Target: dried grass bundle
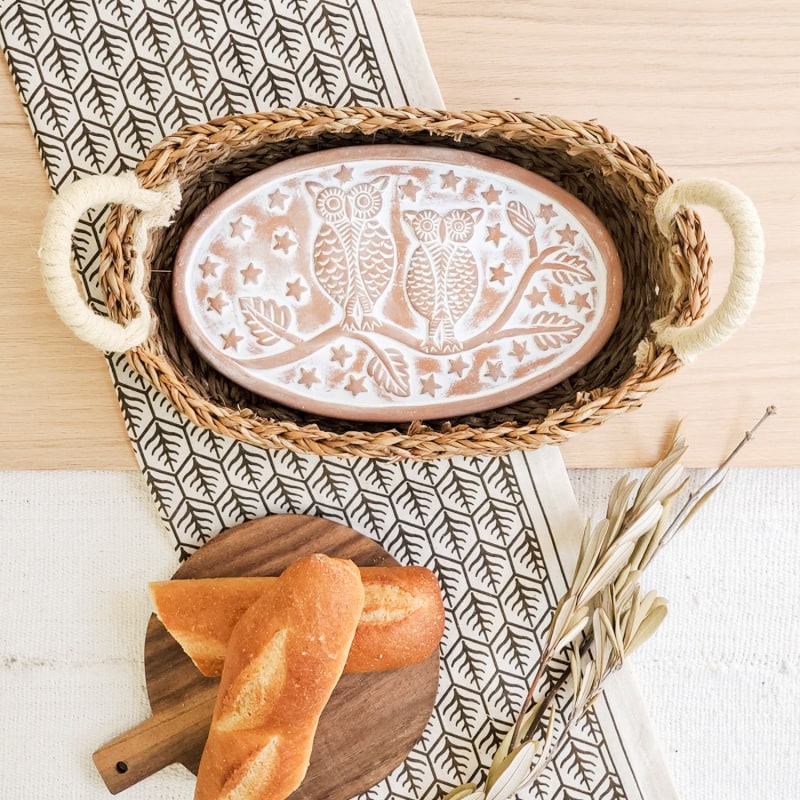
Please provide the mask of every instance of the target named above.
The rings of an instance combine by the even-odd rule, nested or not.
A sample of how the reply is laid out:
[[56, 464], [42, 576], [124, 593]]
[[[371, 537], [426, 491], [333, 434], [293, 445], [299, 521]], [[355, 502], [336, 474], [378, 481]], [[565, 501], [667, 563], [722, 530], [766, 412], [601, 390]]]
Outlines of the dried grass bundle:
[[[642, 573], [660, 549], [683, 527], [722, 483], [729, 463], [768, 417], [776, 412], [771, 405], [750, 432], [749, 430], [727, 458], [698, 489], [689, 493], [676, 515], [670, 513], [687, 482], [680, 460], [687, 449], [683, 437], [676, 433], [670, 451], [638, 482], [625, 475], [617, 483], [610, 494], [605, 518], [597, 525], [586, 524], [572, 582], [555, 609], [544, 647], [517, 718], [498, 747], [481, 789], [474, 783], [463, 784], [447, 794], [444, 800], [506, 800], [538, 779], [568, 735], [571, 727], [588, 711], [602, 691], [605, 680], [623, 665], [625, 658], [652, 635], [667, 615], [667, 602], [654, 591], [643, 593], [639, 583]], [[566, 690], [570, 698], [566, 719], [557, 732], [555, 723], [558, 698]]]

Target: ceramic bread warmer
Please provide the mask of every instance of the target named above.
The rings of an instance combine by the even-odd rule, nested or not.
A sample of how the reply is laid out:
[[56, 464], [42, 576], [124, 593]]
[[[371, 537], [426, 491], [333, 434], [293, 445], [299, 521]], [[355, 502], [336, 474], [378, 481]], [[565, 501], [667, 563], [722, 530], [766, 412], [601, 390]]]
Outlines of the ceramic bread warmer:
[[[77, 335], [105, 351], [125, 351], [132, 367], [197, 425], [256, 445], [322, 454], [424, 459], [456, 455], [489, 455], [553, 444], [635, 406], [683, 363], [729, 336], [746, 318], [756, 298], [763, 261], [763, 238], [751, 201], [731, 186], [715, 180], [672, 181], [649, 155], [599, 126], [535, 114], [308, 107], [224, 119], [185, 128], [156, 145], [132, 174], [99, 176], [71, 185], [52, 203], [40, 249], [45, 283], [55, 308]], [[109, 315], [94, 315], [76, 289], [69, 262], [71, 231], [86, 209], [114, 203], [107, 219], [100, 274]], [[711, 258], [694, 204], [716, 207], [733, 230], [735, 251], [731, 282], [719, 307], [705, 316]]]

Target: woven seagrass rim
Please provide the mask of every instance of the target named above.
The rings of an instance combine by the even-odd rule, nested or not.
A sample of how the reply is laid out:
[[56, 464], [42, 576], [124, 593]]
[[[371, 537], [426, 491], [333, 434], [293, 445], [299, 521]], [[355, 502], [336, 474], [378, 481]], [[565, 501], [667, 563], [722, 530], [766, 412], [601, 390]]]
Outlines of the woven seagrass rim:
[[[149, 340], [127, 353], [131, 366], [196, 425], [257, 445], [323, 455], [429, 459], [438, 457], [494, 455], [558, 443], [638, 404], [681, 365], [671, 349], [654, 345], [650, 324], [665, 317], [674, 325], [687, 326], [700, 317], [708, 301], [708, 275], [711, 263], [699, 218], [690, 210], [678, 215], [671, 244], [659, 232], [652, 212], [657, 199], [672, 181], [646, 152], [623, 142], [600, 125], [535, 114], [485, 111], [455, 113], [407, 108], [396, 109], [304, 107], [223, 119], [184, 128], [156, 145], [136, 169], [143, 187], [154, 188], [173, 178], [179, 181], [184, 199], [171, 227], [150, 232], [146, 262], [154, 318]], [[175, 252], [187, 227], [210, 202], [239, 179], [281, 160], [321, 149], [368, 143], [423, 144], [465, 149], [510, 161], [546, 177], [581, 199], [606, 225], [619, 251], [623, 269], [623, 300], [619, 323], [604, 349], [584, 368], [555, 387], [511, 405], [458, 419], [418, 422], [403, 427], [358, 423], [315, 416], [279, 405], [242, 389], [215, 371], [194, 352], [177, 323], [171, 300], [171, 273]], [[100, 274], [112, 319], [125, 322], [137, 313], [131, 298], [129, 269], [134, 211], [115, 206], [108, 217]]]

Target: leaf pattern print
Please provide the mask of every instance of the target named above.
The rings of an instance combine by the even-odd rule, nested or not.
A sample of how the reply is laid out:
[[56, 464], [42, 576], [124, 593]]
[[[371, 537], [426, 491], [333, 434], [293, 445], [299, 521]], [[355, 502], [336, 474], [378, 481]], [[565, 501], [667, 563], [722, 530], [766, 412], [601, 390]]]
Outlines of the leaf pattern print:
[[134, 26], [132, 31], [135, 43], [145, 52], [165, 65], [169, 60], [175, 32], [170, 16], [164, 13], [148, 9], [139, 19]]
[[452, 649], [448, 660], [450, 669], [457, 673], [459, 681], [465, 681], [475, 687], [483, 685], [492, 666], [492, 659], [485, 649], [466, 637], [459, 637]]
[[158, 140], [158, 130], [151, 116], [145, 113], [140, 112], [128, 107], [117, 121], [119, 141], [127, 147], [129, 152], [139, 152], [153, 145]]
[[152, 455], [154, 459], [164, 463], [169, 470], [177, 471], [179, 464], [179, 447], [183, 438], [180, 430], [172, 426], [153, 426], [142, 438], [142, 447], [144, 451]]
[[358, 82], [366, 84], [369, 88], [376, 88], [380, 79], [380, 67], [377, 58], [367, 37], [361, 35], [358, 40], [358, 46], [353, 48], [347, 63], [353, 78]]
[[336, 90], [340, 77], [335, 60], [321, 53], [313, 51], [305, 61], [301, 76], [304, 85], [308, 87], [312, 92], [322, 97], [325, 104], [331, 105], [337, 94]]
[[186, 47], [183, 52], [183, 57], [178, 63], [173, 74], [176, 78], [180, 79], [188, 90], [199, 96], [203, 96], [206, 92], [211, 79], [212, 69], [211, 61], [208, 53], [198, 48]]
[[228, 527], [246, 522], [256, 516], [261, 503], [259, 495], [255, 492], [249, 491], [234, 484], [227, 487], [218, 500], [218, 506], [223, 515], [223, 526]]
[[276, 14], [271, 19], [266, 29], [264, 42], [272, 51], [279, 63], [284, 62], [293, 71], [300, 60], [304, 38], [302, 25], [286, 19]]
[[52, 82], [70, 91], [74, 89], [81, 73], [80, 69], [81, 61], [81, 50], [68, 41], [53, 37], [46, 48], [42, 51], [40, 63], [47, 71]]
[[234, 20], [245, 27], [251, 34], [257, 34], [261, 27], [263, 19], [267, 12], [263, 0], [231, 0], [227, 5], [228, 14], [233, 16]]
[[254, 67], [258, 54], [257, 44], [249, 37], [230, 32], [225, 38], [223, 49], [222, 64], [233, 74], [236, 79], [246, 83], [251, 82], [254, 75]]
[[197, 457], [187, 461], [180, 476], [182, 483], [195, 494], [202, 497], [212, 497], [216, 494], [221, 480], [221, 476], [213, 463]]
[[596, 778], [595, 773], [599, 770], [598, 755], [597, 750], [585, 743], [573, 737], [567, 739], [565, 747], [566, 752], [563, 764], [566, 772], [576, 785], [585, 790], [589, 790], [594, 785]]
[[[126, 52], [130, 42], [122, 33], [106, 26], [97, 26], [90, 34], [88, 44], [94, 57], [107, 73], [117, 78], [121, 75], [126, 63]], [[144, 65], [142, 69], [148, 69]]]
[[198, 40], [200, 44], [210, 51], [214, 48], [216, 31], [219, 24], [219, 5], [211, 0], [195, 0], [195, 2], [185, 4], [180, 17], [180, 24], [185, 31]]
[[254, 89], [258, 96], [264, 99], [269, 107], [276, 107], [285, 106], [290, 103], [295, 89], [294, 76], [289, 72], [284, 72], [274, 69], [262, 73], [254, 85]]
[[111, 123], [113, 119], [114, 102], [118, 96], [114, 85], [97, 77], [95, 73], [89, 73], [86, 80], [78, 90], [78, 99], [107, 125]]
[[87, 24], [90, 18], [91, 5], [84, 0], [64, 0], [61, 4], [56, 5], [54, 18], [57, 23], [72, 36], [78, 39], [82, 38], [85, 34], [87, 29]]
[[481, 718], [481, 700], [473, 694], [464, 690], [457, 684], [452, 684], [440, 697], [437, 704], [440, 710], [441, 715], [449, 730], [468, 736], [474, 734], [474, 728]]
[[472, 751], [468, 743], [452, 738], [447, 738], [437, 741], [431, 756], [442, 766], [443, 774], [439, 777], [443, 779], [449, 776], [455, 780], [459, 774], [469, 774], [469, 766], [471, 761]]
[[71, 98], [48, 84], [42, 84], [31, 98], [30, 105], [57, 134], [63, 137], [66, 133], [67, 120], [72, 102]]

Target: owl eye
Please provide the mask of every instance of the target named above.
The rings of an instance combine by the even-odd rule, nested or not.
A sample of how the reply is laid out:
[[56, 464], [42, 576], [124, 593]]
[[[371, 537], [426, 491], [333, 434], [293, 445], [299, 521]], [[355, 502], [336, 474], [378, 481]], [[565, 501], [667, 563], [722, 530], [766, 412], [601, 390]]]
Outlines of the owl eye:
[[324, 206], [325, 210], [332, 213], [336, 213], [342, 210], [343, 206], [342, 198], [337, 195], [329, 195], [324, 201]]
[[420, 229], [424, 232], [432, 232], [434, 229], [434, 221], [430, 218], [423, 218], [420, 223]]
[[370, 195], [366, 193], [362, 193], [357, 196], [356, 201], [356, 205], [358, 209], [364, 210], [368, 209], [372, 203], [372, 199]]
[[463, 219], [455, 218], [451, 223], [453, 232], [459, 233], [464, 232], [466, 227], [465, 223]]

